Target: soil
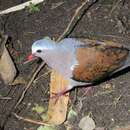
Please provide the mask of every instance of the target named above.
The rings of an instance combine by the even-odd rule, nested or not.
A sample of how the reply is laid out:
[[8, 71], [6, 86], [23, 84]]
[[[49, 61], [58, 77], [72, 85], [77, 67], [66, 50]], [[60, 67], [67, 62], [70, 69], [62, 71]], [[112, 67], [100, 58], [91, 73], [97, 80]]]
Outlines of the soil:
[[[38, 5], [40, 11], [30, 13], [27, 9], [20, 11], [8, 14], [9, 15], [0, 16], [0, 30], [12, 38], [13, 46], [21, 55], [13, 55], [13, 58], [18, 70], [19, 74], [29, 81], [31, 77], [35, 67], [39, 64], [36, 62], [24, 65], [22, 64], [25, 60], [27, 55], [31, 52], [31, 46], [34, 41], [42, 38], [46, 36], [56, 39], [62, 34], [65, 29], [70, 21], [77, 7], [79, 7], [82, 1], [76, 0], [47, 0], [43, 3]], [[129, 72], [125, 72], [122, 74], [114, 77], [98, 85], [94, 86], [93, 93], [85, 94], [82, 88], [78, 88], [77, 97], [76, 103], [73, 98], [75, 94], [72, 90], [71, 97], [71, 103], [68, 107], [73, 106], [74, 110], [78, 113], [78, 115], [75, 120], [71, 122], [72, 130], [80, 130], [78, 124], [82, 117], [86, 116], [90, 113], [95, 122], [97, 127], [105, 129], [110, 130], [114, 127], [118, 126], [127, 125], [130, 120], [130, 79], [129, 81], [130, 74]], [[92, 39], [106, 40], [110, 40], [117, 41], [130, 49], [130, 0], [99, 0], [86, 12], [73, 31], [68, 37], [84, 37]], [[1, 130], [35, 130], [40, 126], [21, 121], [17, 119], [11, 114], [14, 110], [14, 106], [18, 100], [22, 92], [26, 85], [20, 85], [10, 86], [0, 83], [0, 95], [5, 96], [11, 97], [11, 100], [0, 100], [0, 120]], [[36, 120], [37, 116], [36, 113], [32, 111], [32, 107], [36, 104], [43, 105], [47, 110], [48, 101], [44, 100], [49, 98], [49, 74], [47, 77], [41, 78], [35, 83], [33, 83], [32, 87], [28, 90], [23, 100], [15, 112], [25, 117], [29, 117]], [[0, 10], [3, 10], [21, 3], [25, 2], [27, 0], [15, 0], [11, 1], [7, 0], [0, 0]], [[47, 66], [39, 73], [38, 77], [47, 71]], [[65, 130], [65, 124], [58, 126], [58, 130]]]

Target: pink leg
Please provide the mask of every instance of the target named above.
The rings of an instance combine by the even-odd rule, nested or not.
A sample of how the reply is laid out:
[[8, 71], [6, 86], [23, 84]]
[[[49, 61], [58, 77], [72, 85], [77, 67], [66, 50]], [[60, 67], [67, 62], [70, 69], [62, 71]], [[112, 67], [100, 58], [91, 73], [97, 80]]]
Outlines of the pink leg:
[[61, 96], [68, 96], [66, 94], [71, 90], [62, 90], [61, 92], [55, 93], [51, 93], [55, 95], [49, 98], [51, 99], [56, 99], [55, 104]]

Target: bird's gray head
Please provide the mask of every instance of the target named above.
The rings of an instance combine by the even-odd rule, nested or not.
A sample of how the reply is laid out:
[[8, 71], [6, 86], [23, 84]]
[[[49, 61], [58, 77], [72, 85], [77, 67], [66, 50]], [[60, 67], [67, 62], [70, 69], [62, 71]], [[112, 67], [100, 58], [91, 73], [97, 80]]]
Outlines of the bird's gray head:
[[46, 38], [40, 40], [38, 40], [33, 43], [32, 48], [32, 54], [35, 56], [42, 58], [44, 55], [45, 54], [47, 53], [45, 52], [49, 52], [47, 51], [54, 49], [55, 45], [55, 42], [50, 39]]

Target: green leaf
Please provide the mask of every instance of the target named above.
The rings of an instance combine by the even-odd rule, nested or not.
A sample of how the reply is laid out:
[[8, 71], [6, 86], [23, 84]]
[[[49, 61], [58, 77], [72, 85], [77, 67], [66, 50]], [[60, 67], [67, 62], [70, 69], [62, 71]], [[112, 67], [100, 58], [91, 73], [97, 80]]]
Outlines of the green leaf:
[[37, 104], [33, 104], [35, 105], [32, 109], [32, 111], [34, 111], [38, 113], [39, 114], [43, 113], [44, 111], [45, 113], [45, 108], [44, 107]]
[[128, 112], [130, 112], [130, 109], [128, 109]]
[[68, 120], [73, 118], [77, 116], [76, 110], [75, 112], [72, 108], [73, 107], [71, 107], [67, 117]]
[[49, 118], [47, 114], [48, 113], [45, 113], [40, 116], [41, 117], [43, 121], [50, 119]]
[[56, 127], [57, 126], [41, 126], [36, 129], [38, 130], [57, 130]]
[[39, 12], [40, 11], [39, 7], [35, 5], [32, 3], [30, 3], [30, 5], [28, 7], [30, 13], [35, 12]]

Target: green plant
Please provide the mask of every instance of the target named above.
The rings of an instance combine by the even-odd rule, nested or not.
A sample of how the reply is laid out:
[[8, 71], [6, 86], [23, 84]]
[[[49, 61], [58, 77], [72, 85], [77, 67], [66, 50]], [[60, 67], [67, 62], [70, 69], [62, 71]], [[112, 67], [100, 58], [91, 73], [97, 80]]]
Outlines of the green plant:
[[30, 3], [30, 4], [27, 8], [29, 12], [29, 13], [38, 12], [40, 11], [40, 8], [32, 3]]

